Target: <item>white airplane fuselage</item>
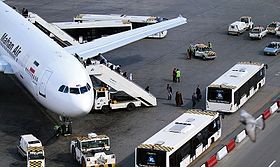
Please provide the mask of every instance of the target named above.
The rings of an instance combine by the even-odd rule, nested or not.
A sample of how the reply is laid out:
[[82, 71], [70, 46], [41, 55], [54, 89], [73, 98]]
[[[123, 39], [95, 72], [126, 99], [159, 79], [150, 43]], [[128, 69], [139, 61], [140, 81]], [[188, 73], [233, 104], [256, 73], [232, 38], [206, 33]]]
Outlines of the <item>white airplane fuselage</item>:
[[0, 29], [0, 55], [5, 61], [9, 63], [17, 79], [22, 83], [38, 102], [48, 109], [62, 116], [71, 117], [80, 116], [89, 113], [93, 105], [93, 94], [92, 83], [89, 76], [81, 63], [72, 55], [66, 51], [60, 46], [17, 12], [4, 3], [0, 1], [0, 20], [1, 24]]

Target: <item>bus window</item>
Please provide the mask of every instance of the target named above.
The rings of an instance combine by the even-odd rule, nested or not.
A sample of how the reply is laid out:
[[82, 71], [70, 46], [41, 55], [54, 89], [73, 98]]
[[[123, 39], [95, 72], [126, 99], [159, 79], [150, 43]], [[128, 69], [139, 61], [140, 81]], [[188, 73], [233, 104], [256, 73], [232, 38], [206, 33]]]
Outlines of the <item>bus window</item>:
[[219, 88], [209, 87], [208, 90], [208, 101], [213, 102], [223, 103], [227, 103], [227, 104], [231, 103], [232, 95], [232, 91], [231, 89]]

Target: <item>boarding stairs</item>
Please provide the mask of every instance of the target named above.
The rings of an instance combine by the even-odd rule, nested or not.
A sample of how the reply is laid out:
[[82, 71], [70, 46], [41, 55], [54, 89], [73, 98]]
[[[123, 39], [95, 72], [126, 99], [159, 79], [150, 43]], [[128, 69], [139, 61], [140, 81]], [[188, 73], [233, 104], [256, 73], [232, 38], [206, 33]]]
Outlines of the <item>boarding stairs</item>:
[[77, 41], [65, 32], [55, 25], [49, 23], [35, 13], [29, 12], [28, 15], [27, 19], [42, 31], [53, 39], [59, 44], [63, 47], [74, 45], [78, 45], [80, 43]]
[[157, 102], [156, 97], [149, 93], [132, 81], [129, 80], [114, 70], [111, 70], [110, 68], [103, 64], [92, 64], [86, 67], [88, 74], [95, 77], [117, 91], [122, 91], [124, 92], [130, 96], [140, 101], [143, 105], [148, 106], [156, 106]]

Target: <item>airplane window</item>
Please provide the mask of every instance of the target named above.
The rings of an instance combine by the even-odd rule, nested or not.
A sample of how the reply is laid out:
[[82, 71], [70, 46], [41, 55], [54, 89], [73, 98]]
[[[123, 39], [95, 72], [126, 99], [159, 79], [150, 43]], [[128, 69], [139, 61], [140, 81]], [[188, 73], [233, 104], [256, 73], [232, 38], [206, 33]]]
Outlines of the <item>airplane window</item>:
[[66, 93], [68, 93], [69, 89], [68, 86], [66, 86], [63, 92]]
[[86, 87], [86, 86], [82, 87], [80, 89], [81, 94], [82, 94], [88, 91]]
[[63, 92], [63, 91], [65, 87], [65, 85], [63, 85], [59, 87], [58, 91]]
[[38, 68], [39, 64], [37, 61], [36, 61], [35, 60], [33, 64], [37, 66]]
[[91, 88], [91, 86], [87, 83], [87, 84], [86, 86], [89, 91]]
[[70, 88], [70, 93], [76, 94], [80, 94], [79, 88]]

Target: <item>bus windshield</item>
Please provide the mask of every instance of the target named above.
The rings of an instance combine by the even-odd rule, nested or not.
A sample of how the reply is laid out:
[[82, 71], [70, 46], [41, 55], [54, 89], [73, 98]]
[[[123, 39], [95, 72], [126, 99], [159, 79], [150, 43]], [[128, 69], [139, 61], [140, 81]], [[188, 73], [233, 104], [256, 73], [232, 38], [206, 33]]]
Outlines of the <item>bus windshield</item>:
[[225, 103], [229, 104], [230, 103], [232, 102], [232, 90], [230, 89], [222, 88], [218, 88], [208, 87], [208, 97], [207, 95], [208, 99], [206, 99], [210, 102]]
[[166, 167], [166, 152], [157, 150], [152, 150], [141, 148], [137, 148], [137, 164], [139, 167], [143, 166], [156, 167]]

